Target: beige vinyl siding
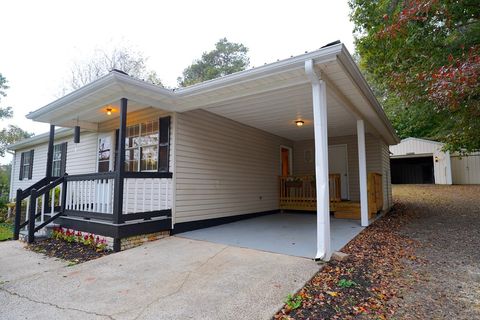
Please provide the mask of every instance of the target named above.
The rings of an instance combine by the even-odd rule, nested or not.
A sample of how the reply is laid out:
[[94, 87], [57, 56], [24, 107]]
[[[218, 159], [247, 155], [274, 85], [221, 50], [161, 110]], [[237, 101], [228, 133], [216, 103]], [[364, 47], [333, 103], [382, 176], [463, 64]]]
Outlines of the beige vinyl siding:
[[[46, 168], [48, 145], [48, 141], [41, 144], [24, 149], [16, 150], [13, 160], [14, 161], [12, 177], [13, 176], [12, 186], [10, 196], [11, 200], [15, 197], [17, 188], [25, 189], [46, 176]], [[73, 136], [55, 140], [56, 145], [67, 141], [67, 149], [66, 172], [69, 174], [79, 174], [95, 172], [96, 168], [97, 133], [86, 132], [82, 132], [79, 145], [73, 142]], [[34, 161], [33, 166], [32, 179], [19, 180], [19, 174], [21, 157], [21, 153], [34, 149]]]
[[280, 173], [280, 145], [293, 146], [290, 141], [265, 132], [213, 114], [203, 110], [196, 110], [177, 114], [176, 161], [176, 223], [252, 213], [278, 209], [278, 177]]
[[[348, 163], [349, 189], [350, 200], [355, 201], [359, 201], [359, 181], [358, 158], [358, 152], [357, 135], [349, 135], [351, 136], [335, 137], [329, 137], [329, 145], [347, 144]], [[294, 142], [294, 158], [293, 162], [294, 172], [295, 175], [310, 174], [314, 174], [315, 170], [314, 155], [314, 140], [307, 140], [303, 141]], [[366, 152], [367, 172], [378, 172], [383, 174], [383, 163], [381, 151], [383, 143], [380, 139], [368, 134], [366, 136]], [[312, 156], [312, 160], [309, 162], [306, 161], [305, 156], [306, 151], [311, 152]]]

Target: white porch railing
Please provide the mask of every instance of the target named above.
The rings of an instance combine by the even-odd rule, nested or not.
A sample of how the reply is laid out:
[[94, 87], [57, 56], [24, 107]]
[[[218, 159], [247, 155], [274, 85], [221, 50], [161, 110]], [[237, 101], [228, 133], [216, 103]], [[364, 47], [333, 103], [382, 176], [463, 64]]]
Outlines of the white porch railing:
[[123, 211], [123, 214], [127, 215], [132, 213], [154, 211], [171, 209], [172, 205], [172, 180], [169, 178], [127, 178], [124, 182]]
[[67, 210], [113, 214], [113, 202], [114, 178], [106, 177], [102, 179], [89, 178], [91, 179], [67, 181], [67, 187], [66, 208]]

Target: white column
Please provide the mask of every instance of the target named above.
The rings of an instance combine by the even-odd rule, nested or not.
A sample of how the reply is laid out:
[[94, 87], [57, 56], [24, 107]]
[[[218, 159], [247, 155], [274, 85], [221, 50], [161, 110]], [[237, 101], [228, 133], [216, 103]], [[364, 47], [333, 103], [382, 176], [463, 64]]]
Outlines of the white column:
[[367, 178], [366, 159], [365, 136], [365, 126], [363, 120], [357, 120], [357, 128], [358, 150], [359, 171], [360, 191], [361, 220], [361, 225], [365, 227], [369, 225], [368, 216], [368, 189]]
[[317, 210], [317, 252], [315, 258], [318, 259], [329, 260], [331, 256], [330, 237], [330, 215], [328, 161], [328, 141], [327, 118], [327, 108], [326, 85], [324, 81], [320, 80], [314, 69], [313, 61], [310, 60], [305, 62], [305, 70], [312, 84], [313, 115], [314, 121], [315, 155], [316, 188]]

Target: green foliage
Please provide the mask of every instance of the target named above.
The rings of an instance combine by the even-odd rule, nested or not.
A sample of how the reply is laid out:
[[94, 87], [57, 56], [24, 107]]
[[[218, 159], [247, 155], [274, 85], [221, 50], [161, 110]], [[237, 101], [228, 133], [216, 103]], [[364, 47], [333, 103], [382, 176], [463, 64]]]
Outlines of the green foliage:
[[3, 128], [0, 132], [0, 155], [1, 157], [5, 156], [6, 148], [9, 145], [22, 140], [33, 136], [33, 133], [32, 133], [25, 131], [19, 127], [14, 125], [8, 125], [8, 127], [7, 128]]
[[301, 296], [299, 295], [293, 295], [289, 294], [286, 299], [285, 302], [285, 303], [289, 308], [289, 309], [293, 310], [297, 309], [302, 306], [302, 302], [303, 300]]
[[[13, 143], [24, 139], [32, 136], [33, 134], [27, 132], [16, 126], [9, 124], [7, 128], [3, 128], [0, 132], [0, 157], [5, 156], [6, 146]], [[0, 120], [10, 119], [13, 115], [13, 112], [11, 107], [0, 107]], [[5, 90], [9, 88], [7, 84], [6, 78], [0, 73], [0, 101], [1, 103], [1, 98], [6, 96]]]
[[183, 77], [177, 78], [179, 86], [183, 87], [224, 76], [236, 72], [244, 70], [248, 67], [249, 63], [248, 52], [248, 48], [242, 44], [229, 42], [226, 38], [222, 38], [215, 45], [215, 49], [209, 52], [203, 52], [201, 59], [197, 60], [183, 71]]
[[354, 280], [340, 279], [337, 284], [339, 287], [344, 288], [350, 288], [356, 286], [356, 282], [352, 281]]
[[[7, 80], [0, 72], [0, 101], [1, 103], [1, 98], [6, 96], [6, 92], [5, 92], [9, 87], [7, 84]], [[12, 117], [13, 113], [12, 108], [10, 107], [0, 107], [0, 120]]]
[[4, 223], [0, 223], [0, 241], [8, 240], [12, 238], [13, 236], [13, 232], [12, 225]]
[[368, 81], [373, 85], [378, 99], [383, 103], [385, 110], [401, 138], [411, 136], [439, 140], [447, 143], [447, 148], [452, 151], [459, 151], [463, 148], [470, 150], [480, 149], [480, 87], [478, 81], [480, 73], [480, 7], [475, 0], [456, 1], [452, 0], [411, 0], [407, 1], [391, 0], [370, 1], [366, 0], [350, 0], [351, 18], [355, 25], [356, 48], [360, 58], [360, 66]]

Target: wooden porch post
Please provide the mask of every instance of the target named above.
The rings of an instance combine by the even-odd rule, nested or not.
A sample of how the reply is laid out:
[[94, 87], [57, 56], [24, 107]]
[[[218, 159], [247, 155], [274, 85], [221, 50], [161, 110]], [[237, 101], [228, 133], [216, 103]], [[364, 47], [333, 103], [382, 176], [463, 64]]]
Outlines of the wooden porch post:
[[127, 108], [127, 98], [122, 98], [120, 102], [120, 122], [118, 138], [118, 156], [116, 165], [115, 176], [114, 194], [113, 213], [113, 224], [119, 224], [123, 223], [123, 194], [124, 184], [125, 162], [125, 144], [126, 130]]
[[368, 212], [368, 186], [367, 179], [366, 158], [365, 135], [365, 126], [363, 120], [359, 119], [357, 122], [357, 132], [358, 148], [359, 170], [360, 192], [361, 221], [361, 225], [365, 227], [369, 225]]
[[326, 85], [324, 81], [320, 79], [319, 75], [315, 72], [313, 60], [309, 60], [305, 62], [305, 71], [312, 84], [313, 113], [314, 123], [315, 153], [316, 188], [317, 210], [317, 251], [315, 259], [329, 260], [331, 256], [330, 221], [329, 181], [328, 166], [328, 142]]

